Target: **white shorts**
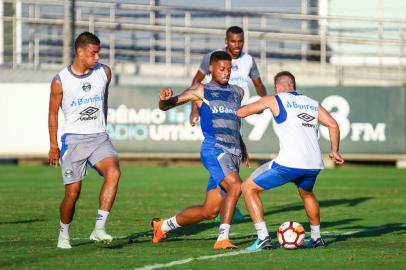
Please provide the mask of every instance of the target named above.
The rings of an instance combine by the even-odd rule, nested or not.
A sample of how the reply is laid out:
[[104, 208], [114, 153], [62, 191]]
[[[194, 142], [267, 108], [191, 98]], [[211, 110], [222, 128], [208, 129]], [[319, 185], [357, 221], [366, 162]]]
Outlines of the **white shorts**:
[[65, 185], [80, 181], [82, 180], [87, 173], [87, 164], [97, 170], [99, 174], [102, 175], [94, 166], [100, 161], [109, 157], [119, 157], [111, 142], [107, 133], [98, 133], [96, 134], [64, 134], [61, 139], [62, 143], [60, 156], [63, 180]]

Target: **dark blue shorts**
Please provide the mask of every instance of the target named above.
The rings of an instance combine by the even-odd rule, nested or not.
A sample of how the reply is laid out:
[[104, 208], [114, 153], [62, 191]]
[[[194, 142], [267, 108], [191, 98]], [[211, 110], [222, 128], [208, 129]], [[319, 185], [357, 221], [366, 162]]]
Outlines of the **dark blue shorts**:
[[208, 182], [207, 191], [209, 191], [218, 187], [226, 176], [233, 172], [239, 172], [239, 168], [241, 161], [241, 156], [232, 155], [232, 154], [225, 152], [221, 149], [216, 147], [212, 147], [208, 148], [202, 148], [201, 153], [200, 151], [201, 160], [204, 166], [208, 170], [210, 177]]
[[280, 165], [273, 161], [269, 161], [261, 166], [257, 169], [253, 173], [250, 178], [259, 186], [266, 190], [274, 188], [285, 184], [289, 182], [296, 184], [296, 186], [306, 191], [312, 192], [317, 176], [321, 169], [303, 169], [293, 168], [287, 167]]

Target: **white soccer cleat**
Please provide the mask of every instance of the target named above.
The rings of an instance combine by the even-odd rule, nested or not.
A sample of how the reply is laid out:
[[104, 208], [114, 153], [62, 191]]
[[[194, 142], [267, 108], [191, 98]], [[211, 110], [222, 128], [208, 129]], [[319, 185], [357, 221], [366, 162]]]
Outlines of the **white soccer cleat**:
[[105, 229], [97, 229], [95, 228], [88, 239], [93, 240], [99, 242], [103, 242], [110, 243], [113, 239], [114, 238], [110, 235], [106, 233]]
[[61, 235], [59, 235], [57, 247], [63, 249], [70, 249], [73, 247], [70, 244], [70, 240], [68, 236], [68, 238], [64, 237]]

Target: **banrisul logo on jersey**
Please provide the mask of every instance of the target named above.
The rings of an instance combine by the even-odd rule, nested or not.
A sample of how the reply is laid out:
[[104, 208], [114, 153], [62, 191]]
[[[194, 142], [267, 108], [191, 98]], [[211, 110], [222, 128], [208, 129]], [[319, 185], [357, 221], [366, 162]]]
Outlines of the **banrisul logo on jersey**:
[[223, 106], [213, 106], [211, 109], [213, 114], [219, 113], [236, 114], [236, 110], [229, 108], [227, 108]]
[[89, 82], [85, 82], [82, 86], [82, 90], [85, 92], [87, 92], [91, 91], [91, 84]]
[[95, 115], [96, 113], [99, 109], [94, 107], [89, 107], [87, 108], [81, 112], [80, 113], [80, 120], [82, 121], [86, 121], [93, 120], [97, 119], [97, 115]]

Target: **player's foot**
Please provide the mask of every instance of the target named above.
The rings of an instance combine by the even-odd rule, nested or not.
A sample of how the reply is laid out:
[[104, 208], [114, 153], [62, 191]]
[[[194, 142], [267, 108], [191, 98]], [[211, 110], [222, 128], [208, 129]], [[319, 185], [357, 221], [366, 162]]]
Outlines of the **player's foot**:
[[69, 237], [64, 237], [61, 235], [59, 235], [57, 247], [63, 249], [70, 249], [73, 247], [70, 245], [70, 241]]
[[106, 233], [105, 229], [97, 229], [95, 228], [88, 239], [93, 240], [99, 242], [103, 242], [110, 243], [113, 239], [114, 238], [110, 235]]
[[246, 248], [246, 250], [252, 251], [261, 250], [266, 250], [273, 249], [273, 247], [272, 242], [270, 236], [268, 236], [263, 240], [257, 239], [252, 245]]
[[322, 239], [321, 237], [316, 240], [311, 239], [307, 242], [305, 243], [304, 247], [307, 248], [322, 248], [327, 246], [327, 244], [323, 239], [323, 237]]
[[162, 224], [164, 221], [163, 219], [159, 218], [153, 218], [151, 221], [151, 226], [153, 229], [153, 236], [152, 243], [155, 244], [156, 244], [160, 242], [162, 238], [166, 238], [167, 237], [167, 233], [164, 233], [161, 229]]
[[214, 249], [236, 249], [239, 247], [235, 245], [228, 239], [223, 239], [225, 240], [216, 241], [216, 243], [214, 245]]
[[[233, 220], [232, 220], [233, 222], [238, 221], [240, 221], [244, 219], [244, 217], [238, 208], [235, 208], [234, 217], [233, 215]], [[213, 220], [218, 222], [222, 221], [221, 220], [220, 214]]]

